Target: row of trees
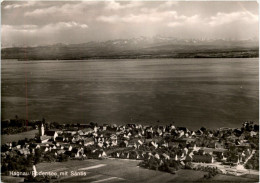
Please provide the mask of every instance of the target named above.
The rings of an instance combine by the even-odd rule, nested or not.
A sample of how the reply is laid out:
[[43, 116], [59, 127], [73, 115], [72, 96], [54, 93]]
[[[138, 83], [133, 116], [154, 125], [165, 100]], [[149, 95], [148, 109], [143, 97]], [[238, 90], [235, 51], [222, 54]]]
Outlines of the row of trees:
[[258, 170], [259, 170], [259, 151], [256, 151], [256, 152], [250, 160], [249, 159], [245, 166], [245, 168], [249, 169]]
[[173, 159], [165, 161], [159, 160], [155, 158], [149, 158], [151, 159], [146, 159], [142, 161], [139, 165], [139, 166], [150, 169], [154, 170], [158, 170], [167, 172], [171, 173], [175, 173], [175, 171], [179, 170], [181, 167], [182, 166], [179, 161], [171, 160]]
[[43, 153], [40, 149], [36, 149], [35, 152], [35, 154], [24, 155], [20, 155], [14, 152], [1, 159], [1, 163], [2, 165], [1, 169], [2, 173], [6, 173], [9, 171], [14, 171], [25, 172], [32, 171], [32, 168], [33, 164], [37, 164], [44, 161], [47, 162], [56, 162], [54, 161], [62, 162], [66, 161], [70, 158], [65, 154], [55, 155], [55, 153], [49, 152]]

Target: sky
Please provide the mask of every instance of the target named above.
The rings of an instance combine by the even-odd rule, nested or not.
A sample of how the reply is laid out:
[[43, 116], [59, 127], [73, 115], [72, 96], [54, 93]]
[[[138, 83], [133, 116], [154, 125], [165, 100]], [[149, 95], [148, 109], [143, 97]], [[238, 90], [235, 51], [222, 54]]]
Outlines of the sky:
[[258, 39], [258, 2], [237, 1], [223, 2], [205, 2], [156, 1], [78, 1], [74, 2], [66, 1], [61, 2], [57, 1], [3, 1], [1, 8], [2, 23], [1, 30], [2, 47], [46, 45], [60, 43], [68, 44], [83, 43], [93, 41], [104, 41], [114, 39], [126, 39], [144, 36], [149, 37], [158, 36], [173, 37], [185, 39]]

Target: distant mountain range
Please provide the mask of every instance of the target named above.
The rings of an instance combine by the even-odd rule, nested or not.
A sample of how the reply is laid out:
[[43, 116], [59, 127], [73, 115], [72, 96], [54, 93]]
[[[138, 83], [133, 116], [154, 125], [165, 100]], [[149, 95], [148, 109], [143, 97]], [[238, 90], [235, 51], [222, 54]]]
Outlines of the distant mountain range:
[[216, 40], [188, 39], [180, 39], [169, 37], [164, 37], [158, 36], [151, 38], [142, 37], [130, 39], [120, 39], [101, 42], [91, 42], [80, 44], [58, 44], [45, 46], [29, 47], [21, 47], [3, 48], [1, 51], [2, 55], [2, 59], [34, 60], [72, 60], [95, 59], [123, 59], [146, 58], [221, 58], [244, 57], [259, 57], [259, 46], [258, 41], [250, 40], [226, 40], [220, 39]]

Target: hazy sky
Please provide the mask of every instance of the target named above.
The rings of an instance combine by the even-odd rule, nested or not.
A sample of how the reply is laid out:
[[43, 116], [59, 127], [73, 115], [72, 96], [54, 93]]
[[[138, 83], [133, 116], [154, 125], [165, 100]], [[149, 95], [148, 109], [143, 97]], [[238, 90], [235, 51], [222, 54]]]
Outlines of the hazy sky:
[[81, 43], [91, 41], [102, 41], [111, 39], [126, 38], [130, 38], [142, 36], [153, 36], [157, 35], [184, 38], [219, 38], [246, 39], [258, 37], [258, 6], [257, 2], [195, 2], [139, 1], [98, 1], [58, 2], [37, 1], [9, 2], [6, 1], [2, 3], [2, 47], [27, 45], [29, 46], [59, 43]]

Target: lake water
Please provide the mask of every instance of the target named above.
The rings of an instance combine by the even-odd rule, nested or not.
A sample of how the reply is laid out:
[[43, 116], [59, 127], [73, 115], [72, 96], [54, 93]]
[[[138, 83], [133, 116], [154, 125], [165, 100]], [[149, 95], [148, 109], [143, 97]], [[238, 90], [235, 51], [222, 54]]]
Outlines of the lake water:
[[240, 127], [245, 120], [252, 120], [258, 122], [258, 115], [259, 111], [258, 104], [259, 99], [258, 74], [258, 58], [236, 58], [232, 59], [171, 59], [103, 60], [71, 61], [21, 61], [3, 60], [1, 64], [2, 98], [2, 119], [14, 118], [16, 114], [21, 118], [38, 119], [45, 117], [46, 121], [69, 122], [89, 122], [127, 124], [125, 123], [160, 124], [167, 124], [173, 122], [178, 126], [185, 126], [192, 129], [204, 126], [209, 128], [224, 127]]

